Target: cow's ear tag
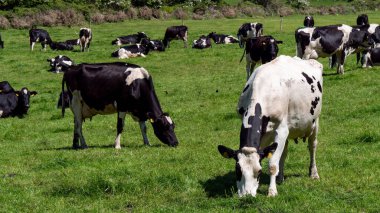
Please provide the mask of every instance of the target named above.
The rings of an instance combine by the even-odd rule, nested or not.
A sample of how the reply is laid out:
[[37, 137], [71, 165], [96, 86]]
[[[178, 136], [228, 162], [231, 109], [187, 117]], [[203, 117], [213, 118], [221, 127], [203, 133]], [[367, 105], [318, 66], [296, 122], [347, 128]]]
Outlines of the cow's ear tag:
[[2, 91], [3, 90], [0, 90], [0, 94]]
[[268, 159], [272, 158], [273, 155], [272, 152], [269, 152], [267, 156]]
[[17, 92], [16, 94], [17, 98], [19, 95]]
[[266, 45], [266, 43], [264, 42], [261, 44]]
[[148, 120], [152, 123], [154, 123], [154, 120], [151, 118]]

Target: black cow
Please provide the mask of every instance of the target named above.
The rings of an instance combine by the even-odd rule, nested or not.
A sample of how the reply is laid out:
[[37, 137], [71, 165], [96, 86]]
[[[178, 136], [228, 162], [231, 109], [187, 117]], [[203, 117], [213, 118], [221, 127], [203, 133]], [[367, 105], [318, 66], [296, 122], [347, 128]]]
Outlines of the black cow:
[[7, 81], [2, 81], [4, 82], [0, 82], [0, 118], [10, 117], [16, 117], [14, 116], [22, 117], [27, 113], [30, 106], [30, 96], [34, 96], [38, 93], [35, 91], [30, 91], [25, 87], [24, 87], [19, 91], [15, 91]]
[[58, 73], [61, 72], [65, 72], [70, 66], [74, 65], [74, 63], [69, 57], [61, 55], [59, 55], [54, 58], [48, 59], [47, 60], [50, 64], [51, 68], [50, 71]]
[[4, 47], [4, 43], [1, 37], [1, 33], [0, 36], [0, 48], [3, 49]]
[[46, 45], [50, 45], [50, 44], [52, 41], [49, 34], [46, 30], [41, 29], [37, 29], [33, 28], [29, 30], [30, 46], [31, 51], [33, 51], [35, 43], [38, 42], [40, 42], [42, 46], [43, 50], [46, 50]]
[[380, 48], [371, 48], [371, 49], [364, 51], [361, 59], [361, 63], [363, 68], [367, 67], [371, 68], [373, 66], [379, 66], [380, 64]]
[[79, 34], [80, 43], [81, 51], [84, 52], [86, 48], [87, 50], [88, 52], [89, 50], [90, 45], [92, 38], [92, 32], [90, 28], [81, 28]]
[[362, 14], [358, 16], [356, 21], [357, 25], [368, 25], [369, 23], [368, 17], [367, 14]]
[[80, 45], [80, 39], [70, 39], [65, 41], [64, 42], [64, 43], [69, 44], [73, 46]]
[[111, 54], [112, 57], [116, 57], [120, 59], [124, 59], [141, 56], [142, 57], [146, 57], [146, 56], [153, 47], [150, 42], [146, 44], [136, 44], [122, 47]]
[[202, 35], [198, 40], [194, 40], [193, 43], [192, 48], [200, 49], [209, 48], [213, 45], [211, 45], [211, 40], [209, 36]]
[[168, 48], [170, 45], [170, 41], [175, 39], [179, 39], [183, 40], [184, 44], [184, 47], [187, 48], [188, 31], [188, 27], [183, 25], [179, 26], [172, 26], [167, 28], [165, 34], [163, 41], [165, 48]]
[[[71, 96], [70, 107], [74, 114], [75, 127], [74, 129], [73, 148], [87, 148], [82, 132], [82, 123], [85, 118], [90, 118], [98, 114], [108, 114], [117, 113], [117, 136], [115, 140], [115, 148], [120, 149], [120, 137], [123, 130], [124, 122], [126, 114], [130, 114], [135, 120], [139, 122], [145, 145], [150, 145], [146, 133], [145, 121], [150, 120], [157, 138], [169, 146], [177, 146], [178, 141], [174, 132], [174, 124], [169, 115], [163, 112], [155, 92], [152, 79], [147, 70], [137, 65], [117, 62], [115, 63], [81, 64], [70, 67], [64, 75], [62, 82], [62, 90], [63, 92], [65, 83]], [[78, 145], [80, 140], [81, 146]]]
[[336, 59], [339, 65], [337, 69], [337, 73], [342, 74], [344, 73], [344, 67], [345, 58], [349, 55], [354, 52], [360, 51], [370, 46], [371, 40], [368, 33], [352, 27], [345, 25], [331, 25], [329, 26], [318, 27], [308, 28], [304, 28], [296, 30], [295, 34], [295, 38], [297, 45], [297, 56], [304, 59], [315, 59], [322, 57], [336, 56]]
[[136, 44], [140, 43], [143, 38], [148, 38], [148, 36], [143, 32], [139, 32], [136, 34], [128, 35], [126, 36], [122, 36], [117, 38], [110, 43], [113, 45], [117, 45], [119, 46], [127, 44]]
[[159, 51], [165, 51], [165, 47], [162, 41], [160, 40], [151, 40], [148, 38], [146, 38], [141, 40], [141, 44], [146, 46], [150, 48], [150, 50]]
[[53, 50], [70, 50], [70, 51], [74, 50], [74, 49], [73, 45], [69, 44], [65, 42], [53, 42], [53, 40], [50, 44], [50, 48]]
[[278, 48], [278, 44], [282, 44], [284, 42], [274, 39], [272, 36], [268, 35], [269, 36], [261, 36], [253, 38], [250, 38], [246, 41], [245, 50], [242, 57], [240, 61], [242, 61], [244, 55], [245, 53], [247, 65], [246, 63], [247, 80], [248, 80], [253, 71], [256, 64], [257, 63], [261, 61], [262, 64], [264, 64], [271, 61], [276, 58], [279, 50]]
[[263, 35], [263, 24], [259, 23], [244, 23], [238, 30], [237, 35], [239, 42], [240, 49], [241, 48], [243, 48], [246, 40], [249, 38], [252, 38], [257, 37]]
[[307, 27], [314, 27], [314, 21], [313, 16], [306, 16], [304, 20], [304, 26]]
[[208, 34], [208, 38], [209, 37], [217, 44], [225, 44], [238, 43], [239, 41], [238, 39], [230, 35], [220, 34], [216, 34], [216, 32], [212, 32]]

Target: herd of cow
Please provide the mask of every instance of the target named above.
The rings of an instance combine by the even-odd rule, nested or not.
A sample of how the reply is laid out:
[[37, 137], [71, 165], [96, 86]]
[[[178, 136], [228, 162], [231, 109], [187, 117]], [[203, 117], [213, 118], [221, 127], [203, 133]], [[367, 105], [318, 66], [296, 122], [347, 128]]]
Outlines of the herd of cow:
[[[242, 119], [239, 150], [234, 150], [219, 144], [218, 149], [222, 157], [235, 159], [238, 196], [250, 195], [256, 196], [261, 170], [261, 159], [269, 157], [270, 182], [268, 196], [277, 196], [276, 181], [284, 181], [284, 164], [287, 154], [288, 140], [307, 139], [310, 155], [309, 176], [315, 179], [319, 179], [315, 159], [319, 118], [322, 102], [323, 81], [322, 77], [323, 65], [314, 59], [321, 57], [330, 57], [331, 67], [337, 62], [337, 73], [344, 74], [343, 66], [347, 56], [353, 53], [362, 54], [362, 67], [372, 66], [380, 62], [380, 26], [376, 24], [369, 24], [367, 15], [363, 14], [358, 17], [357, 26], [337, 25], [314, 27], [314, 17], [306, 16], [304, 22], [305, 27], [295, 30], [295, 36], [297, 57], [277, 56], [279, 49], [277, 45], [283, 43], [269, 35], [263, 35], [263, 23], [245, 23], [238, 29], [237, 38], [213, 32], [194, 41], [192, 47], [200, 49], [211, 47], [211, 38], [217, 44], [237, 43], [243, 48], [247, 63], [246, 67], [247, 81], [239, 100], [237, 110]], [[82, 124], [84, 120], [98, 114], [106, 114], [117, 113], [117, 132], [115, 140], [115, 148], [120, 149], [120, 137], [123, 130], [125, 115], [129, 114], [139, 123], [144, 143], [150, 145], [146, 132], [146, 121], [150, 121], [158, 139], [170, 146], [178, 146], [178, 140], [174, 131], [174, 122], [168, 114], [163, 112], [154, 89], [152, 78], [146, 69], [137, 65], [122, 62], [89, 64], [85, 63], [75, 65], [71, 59], [65, 56], [59, 56], [49, 60], [53, 71], [64, 72], [60, 100], [63, 116], [66, 107], [70, 107], [74, 115], [74, 127], [73, 148], [88, 148], [82, 133]], [[163, 41], [157, 40], [150, 40], [144, 32], [116, 38], [112, 43], [119, 46], [129, 44], [111, 54], [120, 58], [144, 56], [151, 50], [164, 51], [173, 39], [181, 39], [187, 48], [188, 27], [184, 26], [167, 27]], [[29, 97], [38, 93], [24, 88], [16, 92], [6, 80], [0, 84], [0, 117], [21, 116], [27, 113], [29, 106]], [[62, 42], [53, 42], [46, 31], [39, 29], [30, 29], [30, 47], [32, 51], [36, 42], [41, 42], [43, 49], [48, 43], [52, 49], [61, 49], [72, 50], [72, 45], [80, 45], [82, 51], [88, 50], [92, 36], [91, 29], [82, 27], [79, 39]], [[263, 65], [254, 70], [255, 65], [259, 62]]]

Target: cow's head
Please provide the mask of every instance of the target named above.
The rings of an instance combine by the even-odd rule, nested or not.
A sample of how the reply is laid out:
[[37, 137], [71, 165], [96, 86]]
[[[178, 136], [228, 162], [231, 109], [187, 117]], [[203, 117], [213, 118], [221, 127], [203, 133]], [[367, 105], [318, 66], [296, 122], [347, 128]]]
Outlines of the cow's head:
[[306, 16], [304, 20], [304, 26], [307, 27], [313, 27], [314, 25], [314, 21], [313, 16]]
[[271, 61], [276, 58], [279, 50], [278, 48], [278, 44], [282, 44], [283, 42], [275, 39], [271, 36], [266, 36], [261, 38], [263, 38], [264, 39], [260, 39], [260, 47], [262, 54], [261, 56], [263, 64]]
[[261, 173], [262, 168], [261, 165], [261, 160], [266, 157], [270, 158], [277, 147], [277, 143], [273, 143], [273, 144], [267, 147], [262, 151], [258, 150], [254, 147], [250, 147], [246, 146], [238, 150], [233, 150], [229, 148], [222, 145], [218, 145], [218, 149], [221, 155], [226, 158], [232, 158], [236, 161], [235, 170], [238, 193], [240, 197], [247, 195], [256, 196], [257, 190], [259, 186], [259, 180]]
[[141, 41], [142, 38], [148, 38], [148, 36], [143, 32], [138, 32], [137, 34]]
[[178, 141], [176, 135], [174, 131], [175, 126], [174, 123], [170, 117], [167, 113], [163, 113], [163, 114], [157, 117], [151, 114], [148, 114], [148, 117], [153, 127], [155, 135], [159, 140], [168, 145], [174, 147], [178, 145]]
[[20, 115], [27, 114], [27, 112], [30, 106], [30, 97], [35, 95], [38, 93], [35, 91], [30, 91], [25, 87], [20, 90], [21, 91], [16, 91], [16, 96], [18, 97], [18, 101], [17, 105], [18, 111], [20, 114]]

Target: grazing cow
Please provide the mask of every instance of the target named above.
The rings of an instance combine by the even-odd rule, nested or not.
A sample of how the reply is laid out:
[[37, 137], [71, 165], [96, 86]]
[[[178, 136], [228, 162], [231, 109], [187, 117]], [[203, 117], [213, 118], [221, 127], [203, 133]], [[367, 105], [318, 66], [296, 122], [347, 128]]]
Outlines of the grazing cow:
[[238, 30], [237, 36], [239, 41], [239, 44], [240, 48], [243, 48], [246, 40], [249, 38], [252, 38], [257, 37], [263, 35], [263, 24], [259, 23], [244, 23]]
[[313, 16], [306, 16], [304, 20], [304, 26], [307, 27], [314, 27], [314, 21]]
[[296, 30], [295, 34], [295, 38], [297, 45], [297, 56], [304, 59], [316, 59], [320, 57], [327, 57], [335, 55], [339, 65], [337, 68], [337, 73], [342, 74], [344, 73], [344, 67], [345, 58], [352, 53], [358, 51], [362, 50], [369, 47], [371, 42], [368, 33], [351, 27], [343, 24], [344, 25], [334, 25], [319, 27], [308, 28], [308, 27]]
[[92, 39], [92, 32], [90, 28], [81, 28], [79, 34], [80, 43], [81, 51], [84, 52], [87, 47], [87, 51], [89, 51], [90, 43]]
[[80, 39], [71, 39], [64, 41], [64, 43], [69, 44], [73, 46], [78, 45], [80, 45]]
[[111, 54], [112, 57], [116, 57], [120, 59], [126, 59], [134, 57], [140, 57], [138, 56], [145, 57], [149, 53], [150, 49], [152, 49], [153, 48], [150, 42], [146, 44], [136, 44], [122, 47]]
[[276, 58], [279, 50], [278, 48], [278, 44], [282, 44], [283, 42], [275, 39], [271, 36], [260, 36], [255, 38], [251, 38], [246, 41], [246, 45], [245, 50], [242, 57], [240, 61], [243, 59], [244, 53], [246, 57], [246, 64], [247, 80], [252, 73], [256, 64], [257, 63], [261, 61], [262, 64], [264, 64], [271, 61]]
[[150, 47], [151, 50], [156, 51], [165, 51], [165, 47], [162, 41], [160, 40], [151, 40], [148, 38], [146, 38], [141, 40], [141, 44], [146, 46]]
[[208, 37], [209, 37], [217, 44], [225, 44], [238, 43], [239, 41], [238, 39], [230, 35], [218, 34], [215, 33], [217, 32], [212, 32], [210, 33], [209, 33]]
[[371, 49], [364, 51], [362, 56], [361, 63], [363, 68], [367, 67], [371, 68], [373, 66], [379, 66], [380, 64], [380, 48], [371, 48]]
[[69, 44], [65, 42], [53, 42], [53, 40], [50, 44], [50, 48], [53, 50], [70, 50], [70, 51], [74, 50], [74, 49], [73, 45]]
[[16, 117], [14, 116], [22, 117], [27, 113], [30, 106], [30, 96], [34, 96], [38, 93], [35, 91], [30, 91], [25, 87], [24, 87], [19, 91], [15, 91], [7, 81], [2, 81], [4, 82], [0, 82], [0, 118], [10, 117]]
[[367, 14], [362, 14], [358, 16], [356, 21], [357, 25], [368, 25], [369, 23], [368, 17]]
[[198, 40], [194, 40], [193, 43], [192, 48], [201, 49], [212, 47], [211, 42], [211, 40], [209, 36], [202, 35]]
[[268, 192], [268, 196], [277, 196], [276, 177], [279, 182], [284, 181], [284, 165], [287, 154], [288, 139], [307, 138], [310, 155], [310, 161], [309, 174], [312, 179], [319, 179], [315, 158], [317, 143], [318, 126], [322, 103], [322, 65], [313, 59], [309, 60], [302, 60], [296, 57], [280, 56], [274, 60], [257, 68], [249, 80], [248, 80], [242, 93], [238, 105], [238, 111], [242, 118], [242, 122], [240, 136], [240, 145], [238, 150], [233, 150], [222, 145], [218, 146], [219, 153], [226, 158], [232, 158], [236, 160], [236, 170], [238, 194], [241, 196], [249, 195], [256, 196], [256, 192], [259, 186], [259, 180], [262, 168], [261, 161], [264, 157], [269, 157], [269, 163], [270, 183]]
[[[169, 146], [177, 146], [178, 141], [174, 132], [174, 124], [169, 115], [163, 112], [155, 92], [152, 79], [147, 70], [137, 65], [116, 62], [114, 63], [86, 64], [81, 64], [70, 67], [64, 75], [62, 82], [62, 91], [64, 91], [64, 86], [65, 82], [70, 95], [71, 93], [70, 107], [74, 114], [75, 125], [73, 143], [73, 148], [87, 148], [82, 132], [82, 123], [85, 118], [90, 118], [98, 114], [108, 114], [117, 113], [117, 136], [115, 140], [115, 148], [120, 149], [120, 137], [123, 130], [124, 122], [126, 114], [131, 114], [135, 121], [139, 121], [141, 130], [143, 136], [144, 144], [150, 145], [146, 133], [145, 121], [150, 120], [157, 138]], [[78, 145], [80, 140], [81, 146]]]
[[166, 48], [170, 47], [170, 41], [175, 39], [179, 39], [183, 40], [184, 44], [184, 47], [187, 48], [188, 31], [188, 27], [183, 25], [179, 26], [172, 26], [167, 28], [165, 34], [163, 41], [163, 43], [165, 47]]
[[50, 64], [51, 68], [50, 71], [58, 73], [61, 72], [65, 72], [70, 66], [74, 65], [74, 63], [69, 57], [61, 55], [59, 55], [54, 58], [48, 59], [47, 60]]
[[0, 36], [0, 48], [3, 49], [4, 47], [4, 43], [1, 37], [1, 33]]
[[136, 34], [129, 35], [125, 36], [122, 36], [117, 38], [110, 43], [113, 45], [117, 45], [119, 46], [127, 44], [136, 44], [140, 43], [142, 39], [147, 38], [149, 37], [143, 32], [139, 32]]
[[46, 45], [50, 45], [50, 44], [52, 41], [49, 34], [46, 30], [41, 29], [37, 29], [33, 28], [29, 30], [30, 46], [31, 51], [33, 51], [35, 43], [38, 42], [40, 42], [42, 46], [43, 50], [46, 50]]

